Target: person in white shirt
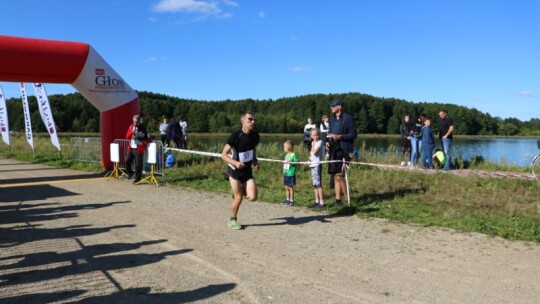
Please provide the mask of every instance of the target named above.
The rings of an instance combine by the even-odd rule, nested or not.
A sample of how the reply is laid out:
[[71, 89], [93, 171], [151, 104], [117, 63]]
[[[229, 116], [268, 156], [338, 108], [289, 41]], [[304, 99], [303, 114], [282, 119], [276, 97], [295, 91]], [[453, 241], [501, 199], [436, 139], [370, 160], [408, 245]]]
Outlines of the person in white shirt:
[[312, 140], [312, 145], [310, 153], [309, 162], [309, 166], [311, 170], [313, 186], [314, 189], [315, 201], [311, 208], [323, 208], [325, 207], [323, 191], [321, 179], [322, 166], [320, 162], [323, 155], [322, 152], [322, 148], [324, 145], [323, 141], [320, 138], [319, 131], [316, 127], [310, 131], [310, 136]]
[[308, 151], [312, 150], [311, 149], [311, 141], [310, 132], [311, 130], [316, 128], [316, 126], [312, 121], [311, 117], [310, 117], [306, 120], [309, 122], [305, 125], [304, 130], [304, 143], [306, 144], [307, 150]]
[[319, 131], [320, 129], [320, 139], [322, 140], [323, 144], [321, 148], [322, 150], [322, 156], [326, 156], [326, 145], [325, 145], [329, 129], [329, 119], [328, 115], [324, 114], [323, 116], [322, 114], [322, 120], [320, 124]]
[[167, 130], [168, 122], [167, 118], [163, 118], [163, 122], [160, 124], [159, 129], [161, 137], [162, 144], [167, 147], [170, 143], [170, 139], [169, 141]]
[[182, 140], [181, 138], [182, 149], [187, 149], [187, 141], [188, 129], [188, 125], [186, 121], [181, 117], [180, 116], [179, 123], [182, 130]]

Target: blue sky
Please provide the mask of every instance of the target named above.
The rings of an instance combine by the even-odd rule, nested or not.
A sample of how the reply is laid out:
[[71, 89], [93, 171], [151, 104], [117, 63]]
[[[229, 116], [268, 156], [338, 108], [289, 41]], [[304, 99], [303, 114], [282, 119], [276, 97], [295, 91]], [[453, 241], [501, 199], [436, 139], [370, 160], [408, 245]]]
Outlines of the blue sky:
[[[380, 97], [393, 97], [415, 102], [452, 103], [474, 108], [503, 118], [514, 117], [524, 120], [540, 116], [540, 23], [538, 19], [540, 1], [458, 0], [368, 0], [328, 1], [278, 0], [54, 0], [20, 0], [3, 2], [0, 12], [0, 34], [36, 38], [85, 42], [91, 44], [102, 56], [133, 88], [185, 98], [215, 100], [252, 98], [257, 99], [272, 99], [316, 93], [360, 92]], [[49, 94], [75, 92], [70, 85], [51, 84], [46, 86]], [[0, 82], [7, 98], [20, 96], [17, 84]]]

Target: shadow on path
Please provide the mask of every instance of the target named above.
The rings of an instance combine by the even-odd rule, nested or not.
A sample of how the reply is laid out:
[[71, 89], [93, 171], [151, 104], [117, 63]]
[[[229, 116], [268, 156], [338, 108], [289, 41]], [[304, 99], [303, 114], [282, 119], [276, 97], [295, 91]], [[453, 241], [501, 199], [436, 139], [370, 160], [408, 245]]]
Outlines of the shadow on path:
[[72, 290], [74, 291], [61, 292], [39, 293], [27, 294], [2, 298], [1, 301], [4, 304], [12, 304], [35, 303], [51, 303], [59, 301], [63, 301], [83, 294], [87, 291], [81, 290]]
[[391, 200], [405, 195], [411, 193], [416, 193], [420, 191], [425, 191], [426, 189], [409, 188], [405, 189], [400, 189], [395, 191], [382, 193], [372, 193], [357, 197], [351, 197], [351, 206], [345, 205], [341, 207], [330, 207], [324, 210], [329, 213], [300, 217], [295, 217], [291, 216], [287, 217], [268, 219], [271, 221], [281, 221], [279, 222], [275, 222], [255, 224], [246, 224], [242, 226], [242, 228], [286, 225], [302, 225], [310, 222], [331, 223], [330, 219], [340, 217], [351, 216], [360, 213], [364, 213], [375, 212], [379, 210], [378, 206], [368, 207], [367, 206], [387, 200]]
[[56, 228], [35, 228], [41, 225], [33, 226], [29, 228], [20, 229], [16, 228], [0, 228], [0, 248], [12, 247], [31, 242], [38, 241], [57, 239], [74, 238], [78, 237], [94, 235], [108, 232], [114, 229], [132, 228], [136, 226], [131, 224], [129, 225], [118, 225], [106, 227], [83, 228], [86, 227], [93, 227], [90, 225], [79, 225]]
[[0, 203], [18, 202], [22, 202], [40, 200], [45, 200], [49, 198], [59, 197], [63, 197], [79, 195], [81, 194], [73, 192], [64, 189], [49, 185], [27, 185], [29, 186], [24, 186], [5, 188], [0, 188], [1, 195], [0, 196]]
[[62, 181], [67, 180], [90, 179], [99, 178], [103, 178], [102, 174], [93, 173], [91, 174], [85, 174], [65, 176], [52, 176], [38, 177], [24, 178], [2, 179], [0, 181], [0, 185], [13, 184], [30, 183], [39, 182]]
[[210, 298], [222, 293], [224, 293], [232, 290], [236, 287], [236, 283], [227, 283], [225, 284], [214, 284], [199, 288], [194, 290], [181, 292], [161, 293], [150, 293], [150, 288], [136, 288], [123, 290], [109, 295], [88, 298], [83, 300], [71, 303], [83, 304], [102, 303], [188, 303]]
[[301, 217], [291, 217], [293, 216], [288, 217], [274, 218], [268, 220], [275, 221], [281, 221], [279, 222], [264, 223], [256, 224], [247, 224], [243, 225], [244, 228], [253, 227], [275, 226], [282, 225], [300, 225], [315, 221], [323, 223], [332, 223], [328, 219], [332, 218], [337, 216], [330, 214], [320, 214], [322, 215], [317, 215]]
[[38, 205], [33, 205], [25, 204], [27, 205], [20, 204], [16, 206], [12, 205], [10, 209], [6, 208], [0, 209], [0, 224], [21, 223], [30, 223], [40, 221], [45, 221], [60, 218], [76, 217], [78, 214], [73, 212], [65, 213], [69, 211], [75, 211], [99, 209], [112, 206], [116, 204], [123, 204], [131, 202], [129, 201], [119, 201], [117, 202], [101, 203], [77, 205], [61, 206], [46, 208], [32, 208]]

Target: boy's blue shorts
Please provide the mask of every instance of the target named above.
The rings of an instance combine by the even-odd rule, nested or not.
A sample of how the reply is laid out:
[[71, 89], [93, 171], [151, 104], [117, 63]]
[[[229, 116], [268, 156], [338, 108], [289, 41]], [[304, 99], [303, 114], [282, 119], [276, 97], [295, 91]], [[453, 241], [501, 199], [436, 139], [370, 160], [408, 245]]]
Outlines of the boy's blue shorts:
[[294, 187], [296, 183], [296, 176], [284, 176], [284, 185], [290, 187]]

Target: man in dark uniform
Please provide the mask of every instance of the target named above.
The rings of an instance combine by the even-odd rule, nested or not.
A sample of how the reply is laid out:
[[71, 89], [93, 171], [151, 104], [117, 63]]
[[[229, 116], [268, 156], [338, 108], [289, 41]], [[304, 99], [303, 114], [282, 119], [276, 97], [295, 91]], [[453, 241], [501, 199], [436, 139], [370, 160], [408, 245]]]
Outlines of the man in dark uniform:
[[171, 118], [169, 123], [167, 127], [167, 133], [170, 141], [174, 142], [176, 146], [176, 148], [181, 149], [182, 145], [181, 146], [182, 136], [182, 129], [179, 123], [173, 119], [175, 118]]
[[[357, 136], [355, 123], [351, 115], [343, 111], [343, 100], [337, 99], [332, 101], [330, 105], [332, 113], [329, 120], [329, 128], [326, 145], [328, 150], [330, 151], [330, 160], [339, 160], [343, 159], [350, 160], [350, 156], [353, 152], [355, 139]], [[344, 163], [334, 163], [329, 165], [329, 173], [334, 175], [335, 202], [330, 205], [339, 206], [343, 205], [341, 197], [341, 192], [344, 192], [344, 200], [348, 200], [347, 193], [347, 189], [343, 167]]]

